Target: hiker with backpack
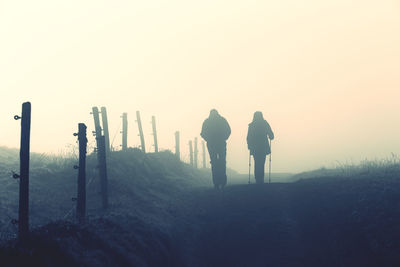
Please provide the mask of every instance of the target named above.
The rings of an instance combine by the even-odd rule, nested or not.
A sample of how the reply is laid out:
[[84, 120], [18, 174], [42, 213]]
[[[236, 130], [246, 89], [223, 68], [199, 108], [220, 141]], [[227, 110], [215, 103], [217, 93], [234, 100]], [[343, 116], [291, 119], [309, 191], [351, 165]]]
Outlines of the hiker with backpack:
[[254, 172], [256, 183], [260, 184], [264, 183], [264, 171], [266, 156], [270, 154], [271, 150], [269, 140], [274, 140], [274, 134], [269, 124], [263, 117], [262, 112], [256, 111], [253, 116], [253, 121], [249, 124], [248, 129], [247, 140], [248, 148], [250, 151], [250, 155], [252, 155], [254, 159]]
[[229, 137], [231, 133], [230, 127], [226, 119], [220, 115], [216, 109], [211, 109], [209, 116], [203, 123], [201, 132], [201, 136], [207, 143], [207, 148], [210, 156], [210, 160], [212, 172], [212, 176], [214, 187], [217, 189], [221, 189], [225, 186], [227, 182], [226, 169], [226, 142]]

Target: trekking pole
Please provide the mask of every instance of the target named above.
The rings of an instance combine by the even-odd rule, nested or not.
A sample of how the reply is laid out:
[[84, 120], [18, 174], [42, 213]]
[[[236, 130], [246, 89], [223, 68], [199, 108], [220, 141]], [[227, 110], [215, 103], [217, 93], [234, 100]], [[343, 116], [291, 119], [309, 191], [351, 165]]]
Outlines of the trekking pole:
[[269, 183], [271, 183], [271, 166], [272, 150], [272, 140], [270, 140], [270, 150], [269, 165]]
[[252, 183], [250, 182], [251, 170], [251, 153], [249, 150], [249, 177], [248, 184]]

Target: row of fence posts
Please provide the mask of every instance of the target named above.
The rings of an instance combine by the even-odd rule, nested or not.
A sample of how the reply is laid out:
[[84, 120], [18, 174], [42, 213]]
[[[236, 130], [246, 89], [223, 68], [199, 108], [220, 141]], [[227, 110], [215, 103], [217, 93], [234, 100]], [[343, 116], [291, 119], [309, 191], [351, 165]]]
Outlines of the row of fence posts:
[[[194, 167], [194, 168], [198, 168], [198, 152], [199, 154], [198, 147], [198, 140], [196, 136], [194, 139], [194, 149], [193, 146], [193, 141], [191, 140], [189, 141], [190, 165]], [[205, 168], [206, 168], [206, 158], [205, 143], [206, 142], [202, 141], [202, 167]]]
[[[13, 173], [13, 178], [19, 179], [19, 203], [18, 220], [13, 220], [13, 224], [18, 224], [18, 239], [21, 241], [25, 240], [29, 233], [29, 172], [30, 150], [31, 105], [31, 102], [26, 102], [22, 104], [22, 116], [15, 115], [13, 119], [17, 120], [21, 119], [20, 167], [20, 174]], [[103, 209], [107, 209], [108, 205], [108, 196], [107, 157], [111, 150], [108, 126], [107, 111], [105, 107], [101, 107], [100, 113], [97, 107], [92, 107], [92, 111], [95, 129], [93, 133], [96, 139], [98, 171], [100, 179], [101, 199]], [[76, 209], [76, 215], [78, 223], [84, 223], [86, 215], [86, 163], [87, 145], [88, 141], [87, 136], [87, 126], [83, 123], [78, 123], [78, 132], [73, 134], [78, 137], [79, 149], [79, 165], [73, 168], [78, 169], [77, 190], [77, 197], [72, 199], [77, 200]], [[127, 150], [127, 134], [128, 124], [127, 113], [123, 113], [122, 118], [122, 150]], [[197, 169], [198, 148], [197, 143], [197, 138], [194, 138], [194, 153], [191, 140], [189, 143], [190, 153], [190, 164]], [[136, 114], [141, 144], [142, 151], [146, 152], [143, 132], [139, 110]], [[180, 131], [175, 131], [175, 154], [180, 161]], [[155, 152], [158, 152], [157, 134], [155, 117], [152, 116], [152, 124]], [[203, 140], [202, 144], [203, 160], [203, 168], [206, 168], [205, 144]], [[102, 128], [100, 124], [99, 113], [102, 117]]]
[[[98, 140], [101, 136], [102, 129], [100, 125], [99, 112], [102, 115], [103, 131], [105, 139], [106, 154], [108, 154], [111, 149], [109, 140], [109, 136], [107, 116], [107, 111], [105, 107], [101, 107], [101, 112], [98, 111], [98, 107], [92, 107], [92, 113], [94, 118], [95, 128], [94, 132], [96, 137], [97, 148], [99, 148]], [[125, 151], [128, 149], [128, 113], [123, 113], [121, 117], [122, 119], [122, 150]], [[146, 148], [145, 141], [142, 124], [141, 120], [140, 111], [136, 111], [136, 121], [138, 125], [138, 128], [140, 140], [140, 147], [143, 152], [146, 153]], [[158, 142], [156, 122], [155, 116], [152, 116], [152, 121], [151, 121], [153, 133], [152, 133], [154, 141], [154, 151], [157, 152], [159, 151]], [[178, 130], [175, 134], [175, 153], [179, 160], [180, 158], [180, 134]]]
[[[190, 165], [194, 167], [194, 168], [198, 168], [198, 140], [196, 136], [194, 139], [194, 149], [193, 146], [193, 140], [189, 141], [189, 147]], [[128, 113], [123, 113], [121, 117], [122, 119], [122, 150], [125, 151], [128, 149], [128, 142], [127, 138], [128, 134]], [[140, 111], [136, 111], [136, 122], [137, 122], [140, 140], [140, 147], [143, 152], [146, 153], [146, 148], [145, 141], [142, 124], [141, 120]], [[110, 148], [109, 143], [108, 130], [107, 115], [106, 108], [102, 106], [101, 111], [103, 122], [103, 128], [104, 135], [106, 139], [106, 145], [107, 151], [108, 153]], [[152, 116], [152, 133], [154, 141], [154, 152], [159, 152], [157, 133], [156, 121], [155, 116]], [[175, 135], [175, 154], [179, 160], [180, 158], [180, 132], [176, 130]], [[206, 142], [202, 141], [202, 160], [203, 168], [207, 167], [206, 160], [205, 143]], [[93, 114], [98, 113], [97, 108], [93, 106]], [[99, 125], [96, 118], [94, 118], [95, 122], [95, 125]], [[101, 133], [101, 127], [99, 131]], [[96, 133], [98, 132], [96, 129]]]
[[[122, 119], [122, 132], [121, 130], [122, 136], [122, 150], [125, 151], [128, 149], [128, 138], [127, 140], [128, 132], [128, 115], [127, 113], [123, 113], [121, 117]], [[138, 127], [141, 144], [141, 148], [144, 153], [146, 152], [145, 141], [141, 122], [140, 113], [141, 112], [137, 111], [136, 114], [137, 119], [136, 120]], [[153, 133], [155, 137], [155, 146], [157, 150], [158, 148], [156, 144], [157, 140], [156, 141], [157, 136], [155, 133], [155, 120], [154, 118]]]
[[[128, 147], [127, 136], [128, 126], [128, 122], [127, 113], [123, 113], [121, 117], [122, 119], [122, 151], [126, 151]], [[140, 138], [140, 147], [143, 152], [146, 153], [146, 148], [145, 141], [142, 124], [141, 119], [140, 111], [136, 111], [136, 120], [138, 127], [139, 134], [138, 135]], [[158, 141], [156, 122], [156, 120], [155, 116], [152, 116], [152, 122], [151, 120], [152, 128], [152, 133], [154, 141], [154, 152], [159, 152]], [[180, 132], [176, 130], [175, 135], [175, 154], [179, 160], [180, 158]]]

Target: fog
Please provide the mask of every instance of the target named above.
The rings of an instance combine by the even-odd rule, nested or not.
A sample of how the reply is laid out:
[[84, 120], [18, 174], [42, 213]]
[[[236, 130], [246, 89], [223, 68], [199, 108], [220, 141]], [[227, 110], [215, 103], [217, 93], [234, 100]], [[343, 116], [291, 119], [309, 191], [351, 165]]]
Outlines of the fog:
[[245, 173], [248, 166], [248, 152], [246, 142], [247, 126], [256, 110], [262, 111], [276, 135], [272, 145], [274, 172], [297, 172], [342, 162], [385, 157], [400, 150], [400, 118], [398, 114], [398, 102], [400, 98], [400, 5], [396, 0], [370, 1], [232, 1], [41, 1], [0, 1], [0, 8], [0, 146], [19, 147], [19, 123], [13, 120], [13, 115], [21, 113], [21, 103], [29, 100], [32, 104], [32, 152], [69, 153], [77, 140], [73, 135], [79, 122], [87, 123], [90, 131], [94, 130], [91, 112], [91, 106], [107, 106], [110, 132], [114, 147], [121, 144], [120, 117], [123, 112], [128, 112], [128, 146], [138, 146], [140, 142], [135, 117], [135, 111], [140, 109], [148, 151], [153, 143], [151, 133], [151, 116], [156, 116], [160, 149], [174, 149], [174, 131], [181, 131], [181, 148], [184, 159], [188, 159], [188, 141], [199, 136], [202, 123], [212, 108], [216, 108], [230, 123], [232, 134], [228, 142], [227, 166]]

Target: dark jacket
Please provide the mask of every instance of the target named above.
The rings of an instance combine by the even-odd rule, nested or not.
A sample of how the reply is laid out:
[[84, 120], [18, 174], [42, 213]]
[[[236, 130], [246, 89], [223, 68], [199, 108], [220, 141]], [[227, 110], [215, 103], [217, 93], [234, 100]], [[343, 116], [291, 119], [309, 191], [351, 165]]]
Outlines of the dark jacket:
[[218, 144], [226, 141], [229, 137], [231, 133], [231, 130], [229, 125], [226, 119], [223, 117], [219, 115], [215, 115], [206, 119], [203, 123], [202, 127], [201, 136], [207, 143], [212, 144]]
[[250, 151], [251, 155], [267, 155], [271, 153], [268, 137], [272, 140], [274, 139], [274, 134], [270, 126], [266, 120], [257, 120], [250, 123], [248, 129], [247, 140], [248, 148]]

